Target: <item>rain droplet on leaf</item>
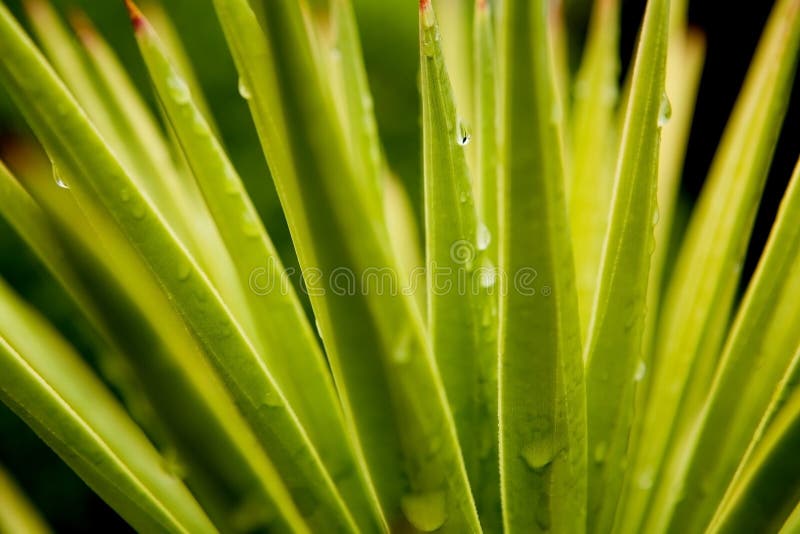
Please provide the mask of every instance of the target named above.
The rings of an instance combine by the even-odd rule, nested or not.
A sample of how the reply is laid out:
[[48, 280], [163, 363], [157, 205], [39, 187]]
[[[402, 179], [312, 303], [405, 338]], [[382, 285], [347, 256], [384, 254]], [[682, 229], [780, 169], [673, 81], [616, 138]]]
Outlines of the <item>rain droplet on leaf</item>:
[[402, 497], [401, 502], [401, 508], [404, 514], [413, 527], [422, 532], [432, 532], [437, 530], [443, 526], [447, 519], [446, 496], [443, 491], [437, 491], [428, 493], [410, 494]]
[[668, 96], [664, 93], [661, 100], [659, 112], [658, 123], [658, 127], [663, 127], [668, 123], [671, 118], [672, 114], [672, 107]]
[[554, 445], [552, 439], [539, 439], [525, 446], [522, 450], [521, 455], [529, 467], [536, 471], [541, 471], [548, 467], [553, 461], [555, 454]]

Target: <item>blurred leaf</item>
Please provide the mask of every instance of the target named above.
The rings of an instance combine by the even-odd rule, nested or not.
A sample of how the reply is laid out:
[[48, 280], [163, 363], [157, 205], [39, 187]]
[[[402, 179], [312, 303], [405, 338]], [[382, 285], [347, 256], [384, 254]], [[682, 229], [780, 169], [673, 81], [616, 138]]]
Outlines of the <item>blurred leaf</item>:
[[140, 430], [69, 346], [50, 327], [11, 292], [4, 283], [0, 283], [0, 368], [0, 397], [21, 417], [96, 491], [130, 523], [140, 530], [176, 532], [217, 532], [181, 481], [165, 469], [164, 462]]
[[0, 533], [7, 534], [25, 533], [30, 534], [48, 534], [51, 530], [39, 513], [8, 474], [0, 466], [0, 514]]

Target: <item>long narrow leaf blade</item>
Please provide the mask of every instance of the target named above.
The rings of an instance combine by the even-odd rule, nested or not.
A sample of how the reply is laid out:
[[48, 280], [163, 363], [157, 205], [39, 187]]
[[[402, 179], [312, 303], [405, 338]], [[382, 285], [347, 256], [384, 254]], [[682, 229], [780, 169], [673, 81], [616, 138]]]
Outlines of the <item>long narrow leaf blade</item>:
[[[721, 346], [729, 321], [742, 263], [774, 148], [790, 96], [800, 42], [800, 3], [796, 0], [782, 0], [776, 4], [733, 114], [717, 153], [698, 206], [694, 213], [668, 287], [658, 328], [652, 381], [636, 459], [631, 470], [632, 479], [648, 481], [642, 491], [649, 492], [647, 486], [658, 487], [662, 475], [670, 477], [663, 467], [668, 449], [680, 450], [678, 443], [693, 431], [693, 424], [702, 406], [719, 360]], [[652, 502], [646, 529], [659, 529], [669, 518], [670, 501], [663, 495]]]
[[0, 281], [0, 398], [31, 426], [76, 472], [129, 522], [140, 530], [176, 532], [216, 532], [215, 528], [181, 481], [165, 470], [163, 461], [138, 427], [132, 422], [106, 389], [65, 342]]
[[631, 428], [635, 388], [641, 378], [636, 371], [642, 360], [646, 297], [650, 270], [661, 133], [666, 105], [665, 86], [670, 0], [651, 0], [647, 6], [635, 61], [611, 207], [611, 218], [604, 248], [596, 298], [586, 344], [589, 444], [593, 457], [589, 473], [589, 512], [594, 531], [603, 532], [611, 527], [622, 487], [627, 447]]
[[172, 88], [181, 78], [167, 57], [156, 35], [146, 19], [140, 18], [137, 23], [136, 37], [161, 103], [227, 246], [234, 259], [239, 279], [252, 281], [256, 275], [262, 277], [247, 294], [248, 305], [253, 316], [262, 318], [255, 328], [263, 350], [261, 354], [311, 440], [318, 449], [330, 473], [345, 473], [336, 482], [345, 500], [358, 515], [365, 529], [376, 529], [380, 522], [367, 496], [371, 492], [352, 454], [338, 402], [324, 358], [291, 285], [286, 283], [287, 277], [276, 251], [237, 173], [198, 107], [194, 106], [192, 99], [176, 99]]
[[7, 472], [0, 467], [0, 504], [0, 533], [5, 534], [23, 533], [30, 534], [47, 534], [51, 532], [50, 528], [35, 508]]
[[502, 98], [500, 155], [502, 169], [500, 272], [505, 286], [501, 290], [500, 327], [499, 401], [501, 487], [505, 530], [510, 533], [548, 531], [581, 532], [585, 529], [586, 507], [586, 403], [573, 262], [568, 231], [561, 142], [561, 121], [549, 38], [546, 1], [510, 0], [503, 1], [501, 61]]
[[[319, 78], [320, 67], [315, 60], [299, 4], [285, 1], [259, 3], [263, 10], [263, 28], [245, 0], [215, 0], [217, 11], [239, 71], [251, 94], [250, 105], [282, 202], [303, 269], [313, 276], [310, 284], [313, 306], [348, 421], [352, 424], [391, 529], [409, 523], [419, 529], [480, 530], [453, 422], [413, 296], [399, 293], [383, 284], [396, 282], [398, 263], [390, 246], [381, 208], [361, 181], [355, 178], [329, 90]], [[349, 293], [335, 287], [336, 274], [349, 272], [361, 286]]]
[[[682, 453], [673, 455], [674, 460], [668, 469], [673, 484], [664, 488], [674, 508], [671, 524], [679, 528], [694, 528], [705, 524], [713, 512], [714, 503], [721, 498], [755, 431], [772, 398], [772, 394], [789, 365], [795, 350], [800, 344], [800, 335], [793, 326], [800, 320], [800, 218], [800, 164], [798, 164], [761, 261], [736, 318], [721, 358], [720, 366], [702, 413], [697, 422], [699, 434], [681, 443]], [[677, 487], [688, 500], [678, 498]]]
[[[493, 412], [496, 408], [492, 384], [496, 379], [496, 338], [493, 330], [492, 309], [497, 275], [495, 266], [486, 255], [491, 237], [486, 226], [478, 222], [464, 146], [471, 141], [457, 110], [440, 43], [438, 26], [431, 3], [420, 10], [420, 52], [422, 76], [423, 141], [425, 192], [426, 249], [428, 280], [428, 330], [451, 410], [454, 416], [462, 451], [473, 488], [491, 500], [492, 490], [486, 483], [496, 482], [496, 478], [484, 479], [488, 464], [496, 470], [496, 452], [485, 444], [496, 441], [496, 422]], [[499, 525], [483, 524], [487, 531]]]
[[583, 60], [575, 83], [572, 119], [572, 160], [569, 192], [570, 228], [574, 247], [581, 328], [584, 339], [588, 330], [595, 297], [603, 250], [614, 188], [615, 169], [619, 138], [615, 125], [618, 85], [617, 81], [619, 66], [618, 54], [619, 40], [618, 32], [620, 7], [618, 0], [594, 2], [594, 9]]
[[[275, 465], [281, 469], [284, 476], [290, 471], [297, 482], [290, 487], [296, 500], [310, 492], [321, 497], [316, 503], [319, 507], [331, 507], [335, 490], [315, 451], [253, 345], [194, 260], [173, 234], [148, 199], [125, 172], [58, 79], [40, 56], [5, 8], [0, 13], [0, 44], [6, 52], [0, 60], [0, 76], [47, 151], [82, 202], [99, 204], [124, 233], [153, 272], [205, 350], [206, 355], [223, 380]], [[334, 505], [330, 510], [344, 528], [350, 528], [351, 519]]]

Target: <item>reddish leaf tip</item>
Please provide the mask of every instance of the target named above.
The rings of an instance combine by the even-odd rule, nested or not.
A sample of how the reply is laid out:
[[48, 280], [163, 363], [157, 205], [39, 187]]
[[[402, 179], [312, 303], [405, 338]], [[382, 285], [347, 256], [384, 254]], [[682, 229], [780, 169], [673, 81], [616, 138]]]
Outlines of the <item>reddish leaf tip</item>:
[[420, 10], [423, 10], [427, 8], [430, 4], [430, 0], [420, 0], [419, 3]]
[[77, 9], [71, 9], [68, 13], [68, 19], [75, 33], [81, 41], [87, 46], [94, 42], [96, 35], [91, 22], [83, 12]]
[[135, 31], [141, 30], [145, 24], [146, 21], [140, 9], [136, 6], [132, 0], [124, 0], [132, 23]]

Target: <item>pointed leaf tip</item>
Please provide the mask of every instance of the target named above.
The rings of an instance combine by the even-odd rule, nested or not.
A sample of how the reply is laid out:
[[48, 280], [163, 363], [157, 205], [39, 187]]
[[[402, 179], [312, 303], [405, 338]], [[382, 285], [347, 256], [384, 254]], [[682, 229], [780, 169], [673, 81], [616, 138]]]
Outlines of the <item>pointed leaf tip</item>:
[[420, 0], [419, 3], [420, 10], [424, 10], [429, 7], [430, 3], [430, 0]]
[[146, 20], [140, 9], [136, 6], [132, 0], [125, 0], [125, 4], [135, 31], [139, 31], [146, 24]]
[[96, 34], [93, 25], [85, 13], [77, 9], [72, 8], [68, 14], [68, 20], [76, 35], [86, 47], [96, 39]]

